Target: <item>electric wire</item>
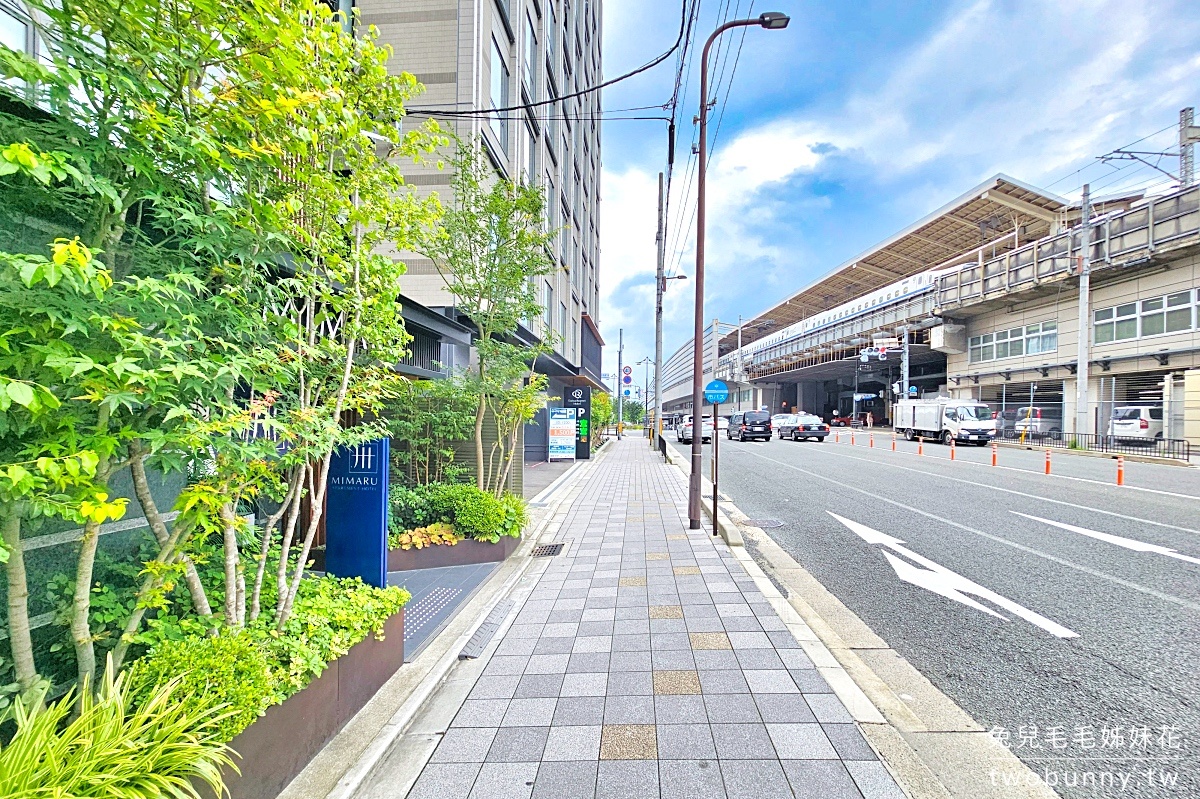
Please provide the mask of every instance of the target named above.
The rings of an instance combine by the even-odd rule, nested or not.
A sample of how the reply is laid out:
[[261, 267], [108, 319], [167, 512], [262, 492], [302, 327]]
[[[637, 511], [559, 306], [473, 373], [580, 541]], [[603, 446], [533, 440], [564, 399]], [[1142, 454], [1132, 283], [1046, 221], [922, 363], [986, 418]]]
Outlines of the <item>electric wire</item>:
[[681, 46], [688, 16], [688, 0], [683, 0], [679, 33], [673, 45], [666, 51], [643, 65], [616, 77], [576, 91], [545, 100], [498, 108], [454, 110], [443, 110], [431, 108], [416, 108], [408, 109], [409, 115], [434, 116], [472, 117], [481, 115], [485, 116], [527, 110], [585, 96], [621, 82], [651, 69], [669, 58]]

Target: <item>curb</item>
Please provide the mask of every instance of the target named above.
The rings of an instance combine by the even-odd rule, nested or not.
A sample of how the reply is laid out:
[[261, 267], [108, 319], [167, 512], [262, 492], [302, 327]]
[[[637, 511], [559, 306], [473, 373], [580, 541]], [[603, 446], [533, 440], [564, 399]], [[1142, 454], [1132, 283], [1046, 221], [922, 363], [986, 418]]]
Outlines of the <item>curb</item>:
[[[744, 547], [744, 539], [738, 526], [730, 520], [726, 514], [719, 508], [720, 502], [729, 502], [727, 498], [718, 497], [717, 518], [717, 529], [722, 539], [731, 547]], [[667, 463], [676, 466], [690, 481], [690, 472], [681, 460], [674, 459], [668, 454]], [[702, 501], [701, 506], [703, 515], [711, 524], [713, 520], [712, 516], [713, 508], [711, 504]], [[714, 493], [711, 479], [701, 474], [701, 486], [702, 492], [706, 487], [710, 495]], [[670, 454], [671, 449], [668, 445], [667, 450]]]

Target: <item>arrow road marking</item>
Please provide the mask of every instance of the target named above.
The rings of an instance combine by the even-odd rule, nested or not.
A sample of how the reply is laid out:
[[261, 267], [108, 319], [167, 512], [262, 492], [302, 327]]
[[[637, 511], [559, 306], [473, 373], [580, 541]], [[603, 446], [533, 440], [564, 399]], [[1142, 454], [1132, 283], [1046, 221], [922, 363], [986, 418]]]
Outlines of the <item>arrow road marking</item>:
[[983, 599], [1034, 625], [1059, 638], [1076, 638], [1077, 633], [942, 566], [909, 550], [900, 539], [827, 511], [834, 518], [868, 543], [882, 545], [912, 562], [901, 560], [890, 552], [882, 552], [899, 578], [904, 581], [1006, 621], [1007, 617], [979, 603], [969, 595]]
[[1200, 558], [1184, 555], [1171, 548], [1092, 530], [1065, 523], [1038, 517], [1014, 511], [1009, 511], [1019, 516], [1083, 535], [1134, 551], [1155, 553], [1186, 562], [1200, 564]]

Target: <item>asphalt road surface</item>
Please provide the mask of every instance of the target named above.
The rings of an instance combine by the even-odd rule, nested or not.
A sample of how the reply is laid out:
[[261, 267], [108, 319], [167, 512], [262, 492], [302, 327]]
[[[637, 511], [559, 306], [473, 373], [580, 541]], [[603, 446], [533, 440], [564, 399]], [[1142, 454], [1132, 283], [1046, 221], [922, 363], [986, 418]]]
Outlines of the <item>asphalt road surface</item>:
[[899, 443], [893, 452], [890, 431], [876, 431], [873, 449], [861, 432], [852, 448], [843, 430], [840, 443], [720, 441], [719, 489], [750, 517], [784, 522], [766, 532], [928, 679], [998, 737], [1064, 797], [1200, 797], [1200, 469], [1128, 463], [1125, 488], [1116, 488], [1114, 461], [1056, 453], [1052, 457], [1052, 477], [1044, 475], [1044, 453], [1000, 448], [998, 467], [990, 466], [990, 448], [958, 447], [953, 463], [944, 445]]

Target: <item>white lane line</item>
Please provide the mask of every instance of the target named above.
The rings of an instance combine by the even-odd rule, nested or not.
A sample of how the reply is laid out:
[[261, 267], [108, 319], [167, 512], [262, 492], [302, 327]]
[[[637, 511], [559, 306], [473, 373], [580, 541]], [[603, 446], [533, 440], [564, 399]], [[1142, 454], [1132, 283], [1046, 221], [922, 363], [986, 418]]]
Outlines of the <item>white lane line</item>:
[[1185, 527], [1127, 515], [1091, 507], [1082, 507], [1073, 502], [1058, 500], [1034, 494], [982, 483], [972, 480], [947, 476], [870, 458], [856, 457], [835, 451], [824, 450], [830, 455], [868, 463], [881, 465], [900, 470], [921, 474], [943, 480], [952, 481], [1050, 503], [1110, 516], [1134, 522], [1156, 526], [1200, 536], [1200, 530]]
[[1083, 535], [1134, 551], [1155, 553], [1186, 562], [1200, 564], [1200, 559], [1182, 554], [1171, 548], [1092, 530], [1061, 522], [1034, 516], [1010, 510], [1014, 514], [1031, 520], [1040, 522]]
[[833, 484], [843, 491], [853, 491], [927, 518], [933, 519], [955, 528], [959, 529], [1080, 572], [1168, 602], [1200, 612], [1200, 605], [1189, 600], [1159, 591], [1089, 567], [968, 526], [892, 499], [843, 482], [764, 455], [756, 455], [760, 458]]
[[[1114, 489], [1118, 488], [1114, 483], [1087, 478], [1076, 477], [1058, 474], [1045, 475], [1040, 471], [1033, 469], [1023, 469], [1015, 467], [998, 466], [993, 467], [988, 463], [974, 461], [967, 459], [961, 460], [957, 459], [953, 462], [967, 465], [1016, 472], [1024, 475], [1028, 475], [1088, 483]], [[1136, 491], [1185, 499], [1200, 501], [1200, 495], [1192, 495], [1127, 485], [1119, 487], [1120, 491]], [[913, 452], [897, 450], [896, 454], [912, 457], [921, 457], [925, 460], [938, 463], [950, 463], [949, 458], [941, 458], [934, 456], [919, 456]], [[878, 445], [875, 450], [891, 454], [890, 449]], [[926, 444], [930, 443], [927, 439]]]
[[1006, 621], [1007, 617], [970, 598], [968, 594], [978, 597], [1000, 607], [1059, 638], [1076, 638], [1077, 633], [1017, 603], [1002, 596], [939, 564], [915, 553], [903, 546], [905, 541], [827, 511], [834, 518], [869, 543], [881, 544], [924, 568], [919, 568], [896, 557], [888, 551], [883, 553], [901, 580]]

